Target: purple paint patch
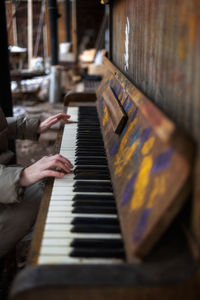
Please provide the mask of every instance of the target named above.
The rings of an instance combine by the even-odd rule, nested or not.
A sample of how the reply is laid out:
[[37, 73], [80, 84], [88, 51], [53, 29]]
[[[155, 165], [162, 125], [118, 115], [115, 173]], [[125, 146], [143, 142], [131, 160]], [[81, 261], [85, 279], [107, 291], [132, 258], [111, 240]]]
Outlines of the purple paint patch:
[[140, 139], [140, 143], [142, 144], [148, 140], [150, 136], [152, 129], [150, 126], [149, 128], [145, 128], [142, 133]]
[[118, 143], [115, 143], [109, 151], [109, 153], [111, 157], [115, 155], [118, 151], [120, 144], [120, 142], [116, 142]]
[[129, 110], [132, 105], [132, 102], [130, 100], [129, 102], [125, 109], [126, 112]]
[[137, 106], [131, 118], [131, 122], [135, 119], [138, 111], [138, 107]]
[[126, 132], [127, 128], [127, 124], [123, 129], [121, 133], [121, 139], [123, 137]]
[[151, 210], [152, 209], [145, 209], [140, 217], [140, 218], [137, 224], [133, 234], [133, 242], [136, 243], [140, 241], [145, 232], [147, 225], [149, 217]]
[[121, 92], [122, 89], [120, 85], [118, 92], [117, 90], [117, 96], [119, 96]]
[[129, 97], [130, 96], [127, 96], [123, 104], [123, 106], [124, 110], [125, 110]]
[[139, 135], [140, 129], [142, 127], [138, 126], [135, 131], [134, 131], [132, 136], [130, 140], [130, 145], [132, 145], [137, 139]]
[[139, 166], [140, 161], [141, 163], [141, 154], [140, 149], [141, 149], [140, 145], [138, 145], [134, 153], [132, 158], [134, 166], [134, 169], [137, 169]]
[[129, 202], [130, 200], [131, 195], [132, 195], [135, 183], [137, 174], [134, 174], [127, 184], [123, 194], [123, 198], [121, 204], [120, 202], [120, 206], [123, 206]]
[[172, 155], [174, 151], [172, 148], [158, 155], [155, 160], [151, 171], [152, 173], [156, 173], [161, 171], [164, 170], [169, 167], [171, 160]]

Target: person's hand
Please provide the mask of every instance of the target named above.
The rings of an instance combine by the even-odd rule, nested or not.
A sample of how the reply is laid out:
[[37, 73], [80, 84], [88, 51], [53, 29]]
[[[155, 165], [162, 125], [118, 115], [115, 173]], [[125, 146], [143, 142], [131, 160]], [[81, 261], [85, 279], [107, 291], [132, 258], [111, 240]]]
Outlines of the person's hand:
[[70, 122], [68, 121], [70, 117], [71, 116], [64, 113], [60, 113], [58, 114], [57, 114], [48, 118], [42, 122], [40, 124], [38, 128], [38, 132], [39, 134], [45, 132], [47, 130], [54, 124], [61, 120], [62, 120], [66, 123]]
[[[39, 160], [37, 162], [26, 168], [22, 171], [20, 179], [20, 186], [29, 186], [35, 183], [43, 178], [48, 177], [63, 178], [66, 173], [70, 173], [73, 166], [70, 161], [61, 155], [59, 154], [55, 154], [57, 155], [50, 156], [46, 156]], [[57, 170], [59, 169], [60, 171]]]

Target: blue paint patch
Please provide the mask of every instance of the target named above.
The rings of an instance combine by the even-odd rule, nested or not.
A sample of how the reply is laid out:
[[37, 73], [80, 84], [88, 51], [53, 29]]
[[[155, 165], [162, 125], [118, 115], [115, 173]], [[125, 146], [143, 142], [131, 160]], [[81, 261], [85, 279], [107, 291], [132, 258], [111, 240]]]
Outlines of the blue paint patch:
[[126, 132], [127, 128], [127, 124], [123, 129], [121, 133], [121, 139], [123, 137]]
[[113, 92], [116, 98], [118, 99], [118, 95], [117, 86], [115, 84], [112, 89]]
[[146, 209], [145, 209], [142, 214], [138, 222], [134, 231], [133, 238], [133, 242], [136, 243], [140, 241], [142, 237], [145, 232], [148, 222], [149, 217], [151, 210], [150, 208]]
[[148, 140], [152, 131], [152, 128], [150, 127], [146, 128], [145, 128], [142, 133], [140, 139], [140, 143], [142, 144]]
[[131, 194], [132, 195], [135, 183], [137, 174], [134, 174], [127, 184], [123, 194], [123, 198], [121, 204], [120, 202], [120, 206], [123, 206], [129, 202], [131, 198]]
[[130, 96], [127, 96], [123, 104], [123, 106], [124, 110], [125, 110], [129, 97]]
[[132, 105], [132, 101], [129, 101], [129, 102], [125, 109], [126, 112], [130, 109]]
[[137, 106], [131, 118], [131, 122], [135, 119], [138, 111], [138, 107]]
[[130, 145], [132, 145], [137, 139], [139, 135], [141, 126], [139, 125], [133, 133], [133, 134], [130, 140]]
[[121, 86], [120, 86], [118, 91], [117, 92], [117, 93], [118, 98], [121, 92], [122, 88]]
[[155, 160], [151, 171], [152, 173], [156, 173], [164, 170], [169, 167], [171, 160], [172, 155], [174, 151], [172, 148], [158, 155]]
[[118, 143], [115, 143], [109, 151], [109, 153], [111, 157], [115, 155], [117, 153], [120, 146], [120, 142], [116, 142]]
[[140, 151], [141, 147], [142, 146], [138, 145], [134, 153], [132, 158], [134, 166], [134, 169], [138, 169], [139, 164], [141, 161], [141, 153]]

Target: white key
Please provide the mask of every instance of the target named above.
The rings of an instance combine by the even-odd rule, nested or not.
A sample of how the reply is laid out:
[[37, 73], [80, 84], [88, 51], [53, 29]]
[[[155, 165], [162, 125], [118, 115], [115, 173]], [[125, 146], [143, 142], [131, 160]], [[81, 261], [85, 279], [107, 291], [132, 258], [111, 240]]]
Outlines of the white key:
[[59, 255], [61, 256], [55, 255], [41, 255], [38, 260], [38, 263], [42, 265], [43, 264], [117, 264], [122, 263], [122, 260], [118, 259], [108, 259], [94, 258], [88, 259], [90, 258], [78, 258], [68, 257], [64, 255]]
[[94, 233], [72, 233], [66, 230], [61, 231], [51, 230], [45, 230], [44, 233], [43, 238], [58, 238], [56, 239], [62, 238], [66, 239], [70, 238], [72, 239], [85, 238], [91, 238], [96, 239], [94, 238], [105, 239], [121, 239], [121, 235], [119, 234], [112, 234]]

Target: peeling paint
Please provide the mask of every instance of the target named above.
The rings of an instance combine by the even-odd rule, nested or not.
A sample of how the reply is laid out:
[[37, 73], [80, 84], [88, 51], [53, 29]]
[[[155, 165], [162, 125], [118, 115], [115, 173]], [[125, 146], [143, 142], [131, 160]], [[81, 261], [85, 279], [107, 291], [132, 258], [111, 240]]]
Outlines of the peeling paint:
[[127, 20], [125, 28], [125, 47], [124, 62], [124, 70], [127, 71], [129, 67], [129, 37], [130, 29], [130, 25], [128, 17], [127, 16]]

